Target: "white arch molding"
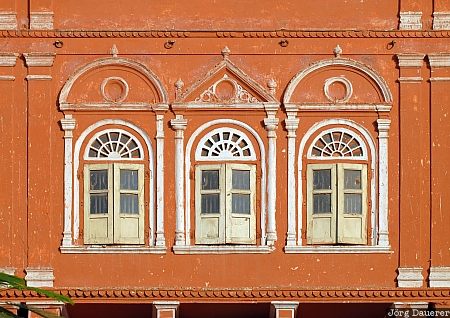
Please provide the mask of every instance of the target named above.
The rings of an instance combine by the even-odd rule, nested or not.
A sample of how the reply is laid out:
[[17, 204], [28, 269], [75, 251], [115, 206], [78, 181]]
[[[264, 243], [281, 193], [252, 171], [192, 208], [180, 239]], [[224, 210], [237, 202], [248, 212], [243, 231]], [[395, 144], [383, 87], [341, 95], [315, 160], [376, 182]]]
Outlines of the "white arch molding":
[[[377, 192], [377, 176], [381, 174], [385, 177], [387, 176], [387, 149], [382, 151], [384, 158], [377, 159], [377, 155], [376, 146], [369, 132], [363, 127], [353, 121], [345, 119], [328, 119], [317, 123], [310, 127], [301, 140], [298, 153], [297, 172], [297, 179], [298, 185], [297, 189], [291, 189], [291, 191], [298, 190], [297, 201], [297, 209], [292, 209], [288, 210], [288, 238], [295, 235], [296, 241], [288, 241], [285, 250], [288, 253], [308, 253], [315, 252], [324, 253], [337, 252], [354, 253], [369, 252], [389, 252], [388, 227], [386, 220], [388, 211], [387, 205], [382, 209], [377, 209], [376, 193], [387, 195], [386, 183], [380, 183], [380, 188]], [[303, 210], [303, 182], [302, 178], [303, 170], [303, 155], [306, 144], [313, 134], [329, 125], [345, 126], [350, 127], [357, 131], [363, 138], [367, 144], [371, 155], [370, 166], [372, 173], [370, 182], [371, 194], [371, 221], [372, 225], [371, 238], [371, 245], [367, 246], [341, 247], [342, 246], [314, 247], [302, 246], [302, 234], [303, 226], [302, 222]], [[288, 165], [288, 174], [295, 174], [293, 165]], [[296, 229], [295, 233], [291, 233], [289, 229]], [[387, 234], [381, 238], [380, 233]], [[288, 184], [288, 188], [296, 185]], [[297, 223], [293, 224], [296, 219]]]
[[[185, 211], [184, 215], [185, 225], [185, 245], [188, 246], [191, 244], [189, 234], [191, 229], [190, 220], [190, 180], [189, 176], [191, 164], [191, 154], [193, 145], [200, 133], [212, 126], [217, 125], [227, 125], [231, 124], [242, 128], [249, 132], [256, 140], [260, 149], [261, 165], [261, 192], [260, 196], [261, 200], [261, 215], [260, 219], [261, 233], [261, 244], [263, 248], [266, 247], [266, 242], [265, 238], [266, 234], [266, 185], [267, 181], [266, 170], [266, 154], [264, 144], [257, 132], [250, 126], [240, 121], [229, 119], [218, 119], [206, 123], [197, 128], [194, 133], [190, 137], [186, 146], [185, 161], [185, 172], [184, 176], [185, 180]], [[238, 249], [229, 248], [225, 247], [213, 247], [208, 250], [208, 252], [220, 252], [220, 249], [229, 250], [228, 252], [237, 252]], [[249, 246], [241, 250], [247, 252], [256, 251], [253, 246]], [[174, 246], [174, 252], [177, 248], [181, 250], [181, 246]], [[195, 251], [195, 248], [190, 249]], [[267, 250], [268, 253], [271, 250]]]
[[392, 104], [393, 100], [392, 98], [392, 94], [386, 82], [377, 72], [366, 65], [354, 60], [345, 58], [333, 58], [335, 59], [323, 60], [314, 63], [307, 68], [301, 71], [294, 76], [289, 83], [283, 98], [283, 103], [287, 104], [291, 103], [291, 98], [296, 89], [299, 84], [305, 77], [314, 72], [318, 70], [329, 66], [333, 66], [337, 65], [355, 69], [360, 71], [368, 76], [376, 83], [382, 94], [385, 103]]
[[129, 59], [123, 58], [114, 57], [108, 58], [98, 59], [92, 62], [85, 65], [79, 69], [67, 80], [62, 89], [59, 98], [59, 104], [61, 109], [63, 109], [69, 104], [67, 101], [68, 96], [73, 86], [78, 79], [83, 75], [94, 69], [114, 65], [119, 65], [127, 67], [135, 70], [144, 76], [154, 85], [158, 92], [159, 96], [161, 100], [160, 103], [164, 104], [168, 104], [168, 95], [161, 82], [155, 74], [148, 69], [145, 65], [135, 61]]
[[[84, 130], [80, 135], [75, 144], [73, 154], [66, 152], [71, 152], [71, 149], [65, 148], [65, 157], [73, 157], [73, 168], [72, 173], [73, 177], [73, 192], [71, 183], [65, 183], [65, 197], [73, 193], [73, 206], [72, 210], [66, 208], [64, 217], [65, 221], [73, 219], [73, 230], [71, 239], [64, 238], [61, 248], [61, 252], [73, 252], [77, 253], [85, 251], [96, 253], [116, 253], [133, 251], [140, 248], [126, 247], [124, 249], [116, 248], [101, 248], [98, 250], [80, 247], [73, 244], [79, 237], [80, 227], [80, 213], [79, 208], [80, 192], [80, 183], [77, 177], [77, 172], [79, 168], [81, 149], [88, 135], [95, 130], [103, 126], [110, 125], [117, 125], [127, 127], [143, 139], [149, 155], [148, 167], [150, 172], [148, 187], [149, 189], [149, 200], [148, 204], [149, 216], [149, 245], [153, 247], [159, 243], [155, 241], [155, 224], [154, 193], [156, 185], [157, 196], [164, 195], [159, 192], [165, 191], [158, 182], [155, 186], [154, 177], [154, 155], [151, 141], [147, 133], [137, 126], [132, 123], [118, 119], [104, 119], [93, 124]], [[157, 215], [157, 224], [156, 229], [161, 230], [163, 215]], [[157, 214], [163, 214], [163, 207], [157, 207]], [[144, 252], [151, 252], [144, 249], [140, 249]], [[70, 201], [65, 198], [65, 202]]]

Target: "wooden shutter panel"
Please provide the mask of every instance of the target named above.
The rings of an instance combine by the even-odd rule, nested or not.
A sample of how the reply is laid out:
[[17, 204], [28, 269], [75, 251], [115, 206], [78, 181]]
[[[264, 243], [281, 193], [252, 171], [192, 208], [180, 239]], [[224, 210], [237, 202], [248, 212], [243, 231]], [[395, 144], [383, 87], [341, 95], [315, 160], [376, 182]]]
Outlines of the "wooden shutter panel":
[[144, 168], [142, 164], [121, 164], [115, 163], [114, 168], [114, 243], [127, 244], [144, 244]]
[[311, 164], [307, 166], [307, 244], [329, 244], [336, 243], [336, 166], [331, 164]]
[[[226, 169], [226, 243], [241, 244], [256, 244], [256, 211], [255, 206], [256, 194], [256, 169], [254, 165], [236, 164], [227, 164]], [[235, 173], [235, 180], [233, 181], [233, 173]]]
[[196, 244], [221, 244], [225, 243], [225, 165], [203, 165], [196, 167], [195, 178], [195, 205], [196, 217], [195, 238]]
[[367, 169], [366, 165], [358, 164], [338, 164], [338, 243], [353, 244], [367, 244]]
[[112, 166], [107, 164], [93, 164], [84, 166], [84, 244], [109, 244], [113, 243], [113, 182]]

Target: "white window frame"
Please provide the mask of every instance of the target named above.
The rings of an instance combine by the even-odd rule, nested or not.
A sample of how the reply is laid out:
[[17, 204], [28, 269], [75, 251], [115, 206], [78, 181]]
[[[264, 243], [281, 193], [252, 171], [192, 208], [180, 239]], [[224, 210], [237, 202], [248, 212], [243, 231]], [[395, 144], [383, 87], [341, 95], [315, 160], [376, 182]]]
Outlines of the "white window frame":
[[[195, 222], [196, 226], [195, 233], [195, 242], [200, 245], [205, 244], [205, 245], [214, 244], [218, 245], [222, 244], [248, 244], [252, 245], [256, 244], [256, 165], [247, 164], [221, 163], [223, 164], [201, 165], [196, 166], [195, 177]], [[210, 215], [201, 214], [201, 195], [205, 193], [220, 193], [220, 210], [218, 214]], [[231, 209], [233, 193], [243, 193], [250, 194], [250, 215], [241, 215], [236, 213], [232, 213]], [[232, 189], [232, 170], [244, 170], [250, 172], [250, 190], [242, 190]], [[219, 171], [219, 190], [201, 190], [202, 171], [215, 170]], [[218, 237], [210, 238], [202, 236], [203, 230], [203, 219], [213, 218], [217, 219], [218, 229]], [[250, 234], [249, 238], [233, 237], [233, 229], [237, 226], [232, 224], [236, 221], [242, 219], [247, 219], [238, 223], [244, 223], [248, 222], [250, 229]]]
[[[85, 163], [84, 168], [84, 245], [97, 244], [144, 244], [144, 218], [145, 214], [144, 205], [144, 164], [138, 164], [115, 163], [95, 164]], [[108, 211], [107, 215], [94, 215], [90, 214], [90, 200], [91, 190], [89, 189], [90, 177], [90, 170], [108, 170]], [[125, 191], [120, 189], [120, 171], [121, 169], [138, 170], [138, 190], [127, 190], [126, 192], [138, 194], [139, 211], [138, 215], [126, 215], [120, 213], [120, 194]], [[91, 229], [91, 219], [99, 219], [107, 217], [107, 230], [109, 235], [104, 239], [90, 237]], [[123, 223], [127, 219], [138, 219], [139, 236], [135, 238], [126, 238], [121, 236], [121, 232]]]
[[[334, 163], [327, 164], [308, 164], [306, 180], [307, 184], [307, 244], [312, 245], [318, 244], [323, 245], [351, 244], [362, 245], [368, 245], [367, 236], [367, 231], [368, 217], [367, 212], [369, 204], [367, 197], [368, 188], [367, 183], [367, 164]], [[344, 195], [347, 193], [360, 193], [362, 196], [362, 209], [361, 214], [347, 214], [344, 210]], [[318, 193], [326, 193], [331, 194], [331, 213], [313, 213], [313, 196]], [[313, 190], [313, 172], [318, 170], [330, 170], [331, 174], [331, 185], [330, 189], [322, 190]], [[353, 170], [361, 172], [361, 189], [350, 190], [344, 188], [344, 170]], [[361, 223], [361, 234], [359, 238], [351, 237], [346, 237], [346, 224], [354, 220]], [[314, 226], [320, 222], [323, 224], [329, 224], [329, 231], [324, 231], [327, 235], [321, 238], [313, 231], [317, 231]]]

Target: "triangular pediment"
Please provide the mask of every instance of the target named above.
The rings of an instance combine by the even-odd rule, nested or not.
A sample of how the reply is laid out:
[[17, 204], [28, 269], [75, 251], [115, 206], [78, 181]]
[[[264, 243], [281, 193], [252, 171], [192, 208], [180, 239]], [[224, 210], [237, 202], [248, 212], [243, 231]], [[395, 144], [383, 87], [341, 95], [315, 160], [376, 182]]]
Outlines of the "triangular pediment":
[[278, 103], [269, 90], [267, 90], [262, 86], [252, 79], [226, 57], [211, 70], [201, 79], [195, 83], [189, 88], [183, 92], [179, 91], [176, 102], [182, 104], [188, 104], [209, 105], [213, 104], [226, 105], [238, 105], [270, 103]]

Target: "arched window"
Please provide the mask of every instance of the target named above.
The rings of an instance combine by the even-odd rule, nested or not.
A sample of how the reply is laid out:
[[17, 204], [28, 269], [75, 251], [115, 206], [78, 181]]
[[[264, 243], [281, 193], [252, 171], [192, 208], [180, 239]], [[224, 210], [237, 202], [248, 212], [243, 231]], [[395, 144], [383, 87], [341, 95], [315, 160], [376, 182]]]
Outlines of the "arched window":
[[[256, 157], [252, 143], [245, 133], [230, 127], [222, 127], [211, 131], [200, 140], [196, 149], [195, 156], [196, 162], [202, 162], [195, 167], [195, 209], [196, 213], [195, 220], [195, 244], [256, 244], [256, 165], [254, 161]], [[246, 160], [246, 163], [239, 163]]]
[[307, 244], [368, 244], [369, 203], [370, 183], [368, 179], [368, 152], [365, 142], [356, 132], [345, 128], [339, 127], [320, 131], [318, 135], [313, 139], [307, 153], [306, 171], [307, 213]]
[[85, 148], [83, 173], [84, 181], [83, 191], [84, 203], [84, 244], [144, 244], [144, 152], [140, 141], [128, 131], [114, 128], [97, 132], [88, 142]]

